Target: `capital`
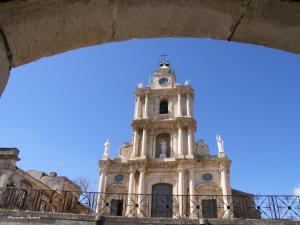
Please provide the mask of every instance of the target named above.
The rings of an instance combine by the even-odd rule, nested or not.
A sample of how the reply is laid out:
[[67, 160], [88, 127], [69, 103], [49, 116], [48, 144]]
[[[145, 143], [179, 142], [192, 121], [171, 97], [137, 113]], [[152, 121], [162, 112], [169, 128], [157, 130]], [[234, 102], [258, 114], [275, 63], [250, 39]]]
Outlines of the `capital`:
[[177, 171], [179, 172], [183, 172], [187, 169], [182, 165], [179, 165]]
[[138, 171], [141, 172], [145, 173], [146, 172], [146, 168], [143, 166], [139, 168]]
[[189, 174], [190, 173], [194, 173], [194, 168], [195, 170], [194, 166], [192, 166], [188, 167]]
[[101, 169], [100, 167], [100, 172], [98, 173], [102, 174], [107, 172], [107, 167], [102, 167]]
[[184, 125], [182, 121], [178, 121], [177, 124], [177, 128], [183, 128], [183, 124]]
[[136, 168], [134, 167], [130, 167], [129, 170], [130, 173], [135, 173], [136, 172]]
[[226, 165], [222, 163], [220, 165], [219, 171], [222, 172], [220, 171], [225, 171], [225, 173], [228, 169]]

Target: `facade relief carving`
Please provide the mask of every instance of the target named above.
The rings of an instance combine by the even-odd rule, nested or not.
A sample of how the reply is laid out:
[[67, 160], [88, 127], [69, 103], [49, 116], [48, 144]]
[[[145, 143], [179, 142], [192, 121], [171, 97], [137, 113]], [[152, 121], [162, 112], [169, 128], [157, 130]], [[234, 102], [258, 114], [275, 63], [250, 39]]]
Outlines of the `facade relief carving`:
[[132, 144], [126, 143], [121, 147], [121, 149], [119, 151], [119, 157], [122, 159], [127, 159], [131, 156], [132, 152], [132, 146], [133, 148]]
[[202, 140], [197, 140], [199, 141], [195, 142], [194, 147], [194, 152], [196, 156], [208, 156], [209, 154], [209, 148], [207, 144], [203, 142], [205, 141]]

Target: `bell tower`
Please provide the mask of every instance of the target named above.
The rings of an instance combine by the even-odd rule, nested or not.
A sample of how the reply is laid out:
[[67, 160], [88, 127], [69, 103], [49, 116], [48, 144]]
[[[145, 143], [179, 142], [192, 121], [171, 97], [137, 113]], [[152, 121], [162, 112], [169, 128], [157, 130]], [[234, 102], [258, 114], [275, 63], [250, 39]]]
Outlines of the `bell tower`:
[[[224, 151], [224, 142], [220, 135], [216, 137], [218, 145], [218, 156], [209, 155], [209, 148], [202, 140], [194, 141], [196, 122], [193, 115], [194, 91], [187, 80], [182, 84], [177, 83], [175, 73], [171, 68], [170, 63], [163, 59], [152, 76], [148, 86], [139, 85], [135, 91], [135, 102], [134, 117], [132, 121], [132, 144], [126, 142], [120, 149], [118, 159], [109, 159], [109, 153], [110, 141], [105, 141], [103, 160], [100, 160], [101, 177], [99, 183], [99, 193], [117, 193], [117, 197], [121, 193], [127, 193], [127, 200], [114, 199], [112, 194], [98, 196], [97, 211], [105, 214], [108, 202], [118, 208], [111, 211], [109, 215], [116, 215], [116, 212], [124, 210], [123, 215], [145, 217], [143, 216], [160, 217], [171, 217], [175, 215], [180, 218], [188, 216], [192, 218], [207, 216], [202, 209], [210, 205], [215, 205], [219, 207], [209, 207], [220, 211], [213, 211], [214, 215], [221, 215], [226, 218], [232, 217], [231, 205], [230, 162]], [[204, 196], [224, 196], [217, 199], [204, 199], [196, 196]], [[163, 196], [154, 201], [152, 197], [158, 194]], [[145, 197], [150, 199], [149, 204], [145, 202]], [[173, 194], [177, 198], [170, 198]], [[119, 201], [117, 206], [115, 201]], [[172, 207], [175, 203], [177, 207]]]
[[196, 127], [196, 122], [193, 117], [193, 111], [194, 91], [187, 80], [182, 86], [176, 82], [176, 76], [168, 61], [161, 61], [158, 68], [152, 76], [148, 87], [144, 87], [140, 84], [135, 92], [135, 105], [134, 118], [132, 122], [133, 134], [133, 146], [131, 159], [161, 159], [174, 158], [172, 159], [194, 158], [194, 134]]

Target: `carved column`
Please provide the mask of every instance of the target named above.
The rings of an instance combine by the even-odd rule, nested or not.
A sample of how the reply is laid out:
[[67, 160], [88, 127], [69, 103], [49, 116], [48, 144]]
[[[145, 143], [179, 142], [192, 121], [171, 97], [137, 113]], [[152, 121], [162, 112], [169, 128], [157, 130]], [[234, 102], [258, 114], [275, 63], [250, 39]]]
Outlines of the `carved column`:
[[96, 213], [96, 214], [100, 214], [104, 213], [103, 209], [104, 205], [105, 196], [106, 182], [107, 176], [106, 172], [106, 168], [102, 168], [101, 171], [100, 179], [99, 180], [97, 200]]
[[192, 116], [191, 111], [191, 106], [190, 95], [188, 92], [186, 95], [186, 102], [187, 116], [190, 117]]
[[195, 180], [194, 173], [194, 168], [192, 167], [190, 168], [189, 169], [189, 191], [190, 197], [189, 195], [190, 207], [190, 217], [196, 217], [197, 215], [196, 208], [197, 202], [196, 204], [195, 187], [195, 183], [194, 178]]
[[141, 157], [146, 158], [147, 142], [147, 128], [145, 127], [143, 128], [142, 141], [141, 156]]
[[188, 129], [188, 158], [193, 158], [194, 156], [194, 151], [193, 147], [194, 145], [193, 141], [194, 143], [193, 136], [193, 130], [190, 126]]
[[136, 157], [137, 156], [139, 139], [138, 131], [135, 129], [133, 131], [133, 148], [132, 157]]
[[153, 147], [152, 145], [153, 149], [152, 147], [152, 154], [154, 155], [152, 155], [154, 159], [156, 156], [156, 136], [153, 136], [153, 140], [154, 138], [153, 143]]
[[170, 138], [170, 158], [172, 158], [174, 153], [173, 154], [174, 149], [173, 144], [173, 135], [171, 135]]
[[233, 212], [233, 207], [231, 203], [232, 202], [231, 197], [231, 191], [229, 190], [229, 186], [227, 178], [227, 168], [225, 165], [221, 164], [220, 167], [220, 184], [222, 191], [223, 197], [224, 215], [223, 217], [226, 218], [232, 218]]
[[145, 193], [145, 168], [143, 167], [138, 171], [140, 172], [139, 179], [138, 196], [138, 210], [137, 215], [141, 217], [147, 216], [146, 215], [145, 206], [146, 202], [145, 200], [146, 196], [144, 195]]
[[183, 132], [182, 128], [183, 129], [181, 125], [179, 125], [178, 128], [178, 158], [184, 158], [183, 151]]
[[185, 206], [184, 201], [184, 168], [180, 166], [179, 165], [178, 172], [178, 197], [179, 205], [179, 209], [178, 214], [179, 212], [179, 217], [183, 217], [184, 215], [184, 204]]
[[178, 99], [177, 108], [178, 106], [177, 116], [180, 117], [182, 116], [182, 112], [181, 99], [181, 93], [178, 93]]
[[146, 95], [145, 98], [144, 112], [144, 118], [148, 118], [148, 95]]
[[128, 190], [128, 196], [126, 210], [126, 215], [128, 216], [132, 216], [133, 214], [134, 204], [135, 204], [133, 200], [133, 195], [132, 195], [134, 192], [135, 179], [135, 175], [136, 169], [134, 167], [130, 167], [129, 173], [130, 173], [129, 179]]
[[136, 99], [135, 109], [135, 113], [134, 118], [136, 119], [140, 117], [140, 104], [141, 106], [140, 96], [137, 96]]

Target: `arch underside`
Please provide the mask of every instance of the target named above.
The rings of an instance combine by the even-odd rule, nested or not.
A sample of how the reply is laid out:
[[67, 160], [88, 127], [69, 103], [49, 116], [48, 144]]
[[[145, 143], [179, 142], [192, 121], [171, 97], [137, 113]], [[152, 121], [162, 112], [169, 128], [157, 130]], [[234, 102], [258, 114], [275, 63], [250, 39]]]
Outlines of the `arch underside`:
[[[0, 4], [0, 49], [6, 48], [0, 54], [0, 64], [2, 77], [8, 64], [9, 68], [16, 67], [33, 61], [45, 56], [51, 56], [66, 51], [92, 45], [138, 38], [181, 37], [208, 38], [256, 44], [284, 50], [296, 53], [300, 53], [300, 5], [299, 1], [293, 0], [276, 1], [272, 0], [203, 0], [199, 1], [189, 0], [151, 0], [147, 1], [125, 0], [71, 0], [63, 1], [59, 0], [45, 1], [36, 0], [24, 1], [10, 0]], [[5, 85], [6, 78], [1, 78], [0, 82]]]
[[5, 38], [11, 55], [11, 66], [15, 67], [43, 57], [82, 47], [116, 41], [122, 41], [134, 38], [179, 37], [211, 38], [257, 44], [299, 53], [300, 49], [299, 41], [300, 37], [300, 3], [292, 0], [281, 1], [267, 0], [229, 0], [225, 1], [213, 0], [203, 0], [199, 1], [189, 0], [151, 0], [147, 1], [125, 0], [75, 0], [63, 1], [59, 0], [45, 1], [34, 0], [28, 1], [17, 1], [13, 0], [0, 4], [0, 22], [1, 32]]

